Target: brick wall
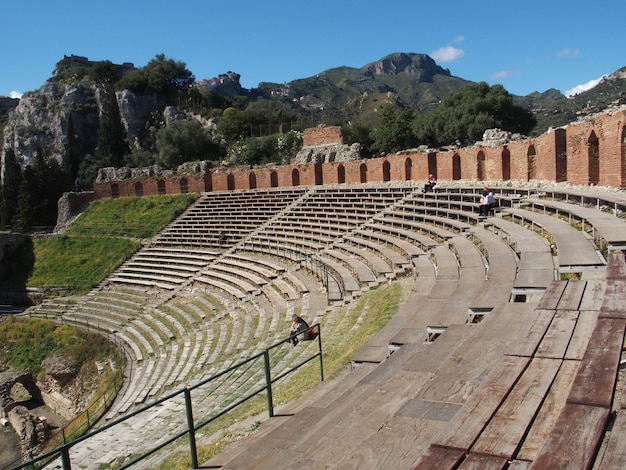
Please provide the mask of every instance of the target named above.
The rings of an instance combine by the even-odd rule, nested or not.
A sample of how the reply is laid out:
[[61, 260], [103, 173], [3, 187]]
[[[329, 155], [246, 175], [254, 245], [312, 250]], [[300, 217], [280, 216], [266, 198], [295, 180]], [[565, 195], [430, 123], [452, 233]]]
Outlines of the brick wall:
[[303, 146], [305, 147], [323, 145], [340, 144], [344, 144], [343, 134], [340, 126], [319, 126], [312, 128], [308, 128], [303, 131]]
[[[223, 191], [278, 187], [307, 186], [326, 184], [395, 181], [426, 181], [430, 172], [439, 180], [462, 180], [564, 181], [574, 184], [597, 184], [616, 187], [626, 187], [626, 109], [610, 114], [608, 113], [583, 122], [574, 123], [564, 128], [552, 129], [538, 137], [510, 143], [495, 148], [476, 146], [438, 152], [401, 154], [345, 163], [328, 163], [313, 165], [271, 165], [261, 168], [215, 169], [206, 173], [165, 178], [144, 178], [94, 183], [94, 192], [98, 198], [137, 195], [137, 184], [141, 187], [144, 195], [179, 194], [186, 183], [187, 192]], [[305, 145], [338, 143], [342, 140], [340, 127], [320, 127], [304, 131]]]

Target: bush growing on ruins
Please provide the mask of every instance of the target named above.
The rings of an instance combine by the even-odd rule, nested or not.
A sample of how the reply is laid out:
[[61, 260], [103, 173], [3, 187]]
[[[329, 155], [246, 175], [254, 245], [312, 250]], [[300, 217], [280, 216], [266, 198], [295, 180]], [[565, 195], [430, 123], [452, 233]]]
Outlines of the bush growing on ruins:
[[458, 142], [464, 145], [480, 140], [485, 130], [492, 128], [497, 128], [517, 133], [528, 135], [536, 125], [536, 120], [530, 111], [514, 104], [512, 97], [501, 85], [495, 85], [491, 87], [484, 82], [467, 85], [457, 92], [446, 95], [439, 106], [418, 118], [415, 123], [415, 133], [420, 143], [432, 146], [443, 146]]

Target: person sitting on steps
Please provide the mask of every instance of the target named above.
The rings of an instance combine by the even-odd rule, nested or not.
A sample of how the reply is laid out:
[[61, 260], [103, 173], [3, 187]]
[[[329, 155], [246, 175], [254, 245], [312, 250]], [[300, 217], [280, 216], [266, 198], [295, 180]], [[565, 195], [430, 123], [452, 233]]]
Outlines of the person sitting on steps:
[[424, 193], [433, 191], [433, 189], [437, 183], [436, 179], [434, 178], [433, 174], [429, 174], [429, 178], [427, 183], [425, 184], [423, 192], [425, 192]]
[[[290, 340], [294, 346], [298, 344], [300, 340], [306, 340], [311, 339], [309, 332], [309, 326], [307, 322], [299, 316], [293, 313], [292, 319], [292, 323], [289, 329], [289, 334], [293, 335]], [[299, 332], [300, 334], [295, 335]]]

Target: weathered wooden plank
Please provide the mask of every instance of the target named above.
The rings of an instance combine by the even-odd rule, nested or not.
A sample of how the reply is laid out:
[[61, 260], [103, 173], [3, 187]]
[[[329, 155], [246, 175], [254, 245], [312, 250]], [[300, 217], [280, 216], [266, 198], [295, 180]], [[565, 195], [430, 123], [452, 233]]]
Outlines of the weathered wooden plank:
[[483, 455], [471, 453], [463, 460], [458, 468], [460, 470], [500, 470], [507, 468], [508, 460], [505, 458], [488, 455]]
[[578, 310], [583, 296], [586, 285], [586, 281], [568, 281], [561, 297], [557, 305], [557, 310]]
[[464, 459], [465, 453], [459, 450], [439, 447], [435, 446], [431, 446], [426, 453], [425, 452], [412, 468], [412, 470], [430, 470], [434, 469], [443, 470], [450, 470], [458, 468], [459, 463]]
[[552, 358], [563, 359], [569, 344], [578, 319], [578, 312], [575, 310], [557, 310], [550, 325], [538, 347], [536, 354], [537, 357]]
[[607, 281], [602, 304], [600, 316], [608, 318], [626, 318], [626, 280], [620, 279], [607, 279]]
[[530, 357], [534, 355], [539, 345], [552, 321], [555, 314], [554, 310], [535, 309], [534, 313], [534, 317], [533, 321], [528, 323], [520, 333], [515, 341], [511, 342], [510, 348], [507, 354], [521, 356]]
[[565, 359], [582, 360], [590, 340], [593, 340], [593, 333], [599, 315], [598, 311], [580, 311], [578, 315], [578, 319], [565, 354]]
[[622, 349], [626, 324], [626, 320], [619, 320], [599, 318], [597, 322], [590, 342], [584, 355], [579, 369], [568, 398], [566, 402], [574, 404], [585, 404], [610, 408], [611, 406]]
[[600, 310], [603, 300], [606, 283], [602, 280], [587, 280], [585, 290], [578, 310], [583, 310], [587, 311], [592, 310]]
[[626, 415], [622, 413], [617, 413], [617, 414], [609, 435], [608, 442], [605, 449], [598, 468], [605, 470], [623, 470], [626, 466]]
[[504, 356], [502, 360], [492, 366], [491, 372], [484, 381], [480, 389], [473, 393], [464, 406], [446, 429], [433, 440], [433, 444], [444, 447], [468, 452], [471, 447], [502, 402], [504, 398], [523, 372], [529, 362], [528, 358], [516, 356]]
[[501, 457], [506, 459], [514, 457], [515, 452], [531, 424], [534, 417], [541, 405], [558, 371], [562, 361], [558, 359], [544, 358], [534, 358], [530, 363], [518, 381], [497, 411], [472, 448], [471, 452]]
[[[492, 365], [499, 363], [509, 348], [509, 343], [517, 339], [518, 335], [524, 326], [532, 320], [534, 313], [533, 305], [524, 303], [508, 303], [499, 309], [492, 311], [480, 324], [466, 325], [472, 333], [467, 335], [462, 342], [458, 343], [451, 352], [446, 352], [447, 356], [440, 366], [432, 380], [427, 383], [420, 391], [420, 397], [427, 400], [436, 401], [444, 401], [454, 403], [464, 403], [475, 391], [480, 389], [482, 383], [488, 375]], [[437, 342], [445, 339], [446, 332], [432, 344], [437, 347]]]
[[530, 468], [537, 469], [572, 469], [591, 468], [595, 455], [604, 435], [604, 431], [611, 411], [608, 408], [571, 403], [567, 402], [545, 443]]
[[576, 374], [579, 365], [579, 361], [563, 361], [554, 381], [526, 437], [521, 444], [516, 457], [525, 461], [531, 461], [535, 459], [555, 424], [561, 412], [565, 405], [567, 396]]
[[548, 286], [546, 290], [542, 296], [537, 308], [542, 309], [555, 310], [566, 286], [568, 281], [552, 281]]
[[509, 467], [508, 465], [507, 470], [526, 470], [530, 468], [531, 464], [532, 463], [527, 461], [521, 460], [513, 460], [509, 462]]

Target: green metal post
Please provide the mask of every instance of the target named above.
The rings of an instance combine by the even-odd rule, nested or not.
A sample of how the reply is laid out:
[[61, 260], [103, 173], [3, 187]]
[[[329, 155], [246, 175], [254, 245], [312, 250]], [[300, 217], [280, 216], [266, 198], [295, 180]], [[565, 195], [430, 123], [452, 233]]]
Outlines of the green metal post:
[[274, 416], [273, 403], [272, 387], [270, 365], [269, 354], [268, 350], [265, 350], [264, 355], [264, 362], [266, 382], [267, 394], [268, 406], [269, 416], [270, 418]]
[[323, 356], [322, 348], [321, 333], [321, 327], [318, 325], [317, 331], [318, 335], [317, 334], [318, 343], [318, 347], [320, 354], [319, 359], [320, 357], [320, 371], [321, 381], [324, 381], [324, 377]]
[[191, 392], [187, 386], [184, 390], [185, 404], [187, 419], [189, 435], [189, 439], [191, 459], [192, 468], [198, 468], [198, 459], [196, 442], [195, 435], [195, 429], [193, 417], [193, 413], [191, 399]]

